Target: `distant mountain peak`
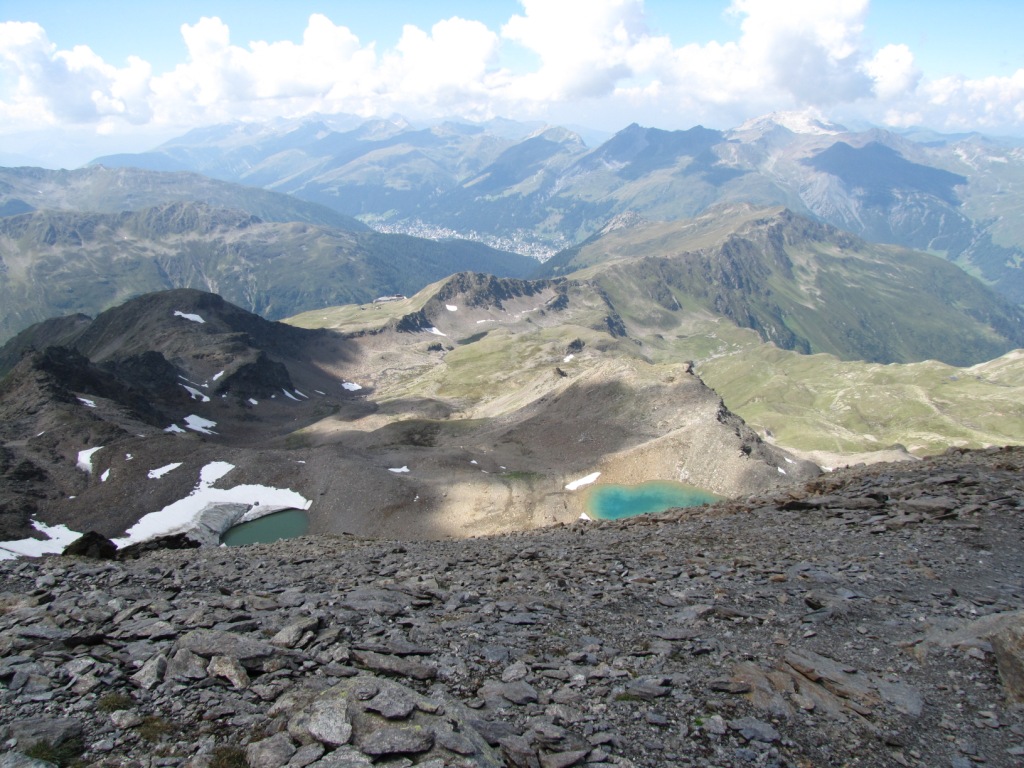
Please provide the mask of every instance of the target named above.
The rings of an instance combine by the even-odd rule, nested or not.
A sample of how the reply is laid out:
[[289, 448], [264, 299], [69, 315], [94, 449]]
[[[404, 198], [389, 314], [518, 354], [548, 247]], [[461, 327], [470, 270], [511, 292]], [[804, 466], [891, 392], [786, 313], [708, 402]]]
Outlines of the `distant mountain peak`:
[[800, 111], [779, 111], [749, 120], [737, 128], [736, 132], [753, 131], [759, 131], [764, 132], [775, 127], [782, 127], [796, 134], [813, 135], [837, 135], [848, 131], [844, 126], [829, 121], [816, 110], [812, 109], [808, 109]]
[[585, 145], [582, 139], [578, 134], [571, 130], [560, 126], [553, 126], [547, 125], [531, 133], [527, 138], [543, 138], [549, 141], [561, 144], [577, 145], [582, 149]]

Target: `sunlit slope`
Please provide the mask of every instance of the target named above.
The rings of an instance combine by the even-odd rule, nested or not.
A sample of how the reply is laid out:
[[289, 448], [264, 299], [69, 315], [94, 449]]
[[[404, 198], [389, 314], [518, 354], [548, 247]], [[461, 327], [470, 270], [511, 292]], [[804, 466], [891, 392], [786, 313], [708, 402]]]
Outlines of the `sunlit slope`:
[[782, 208], [758, 209], [742, 205], [723, 207], [689, 222], [635, 222], [609, 229], [546, 263], [540, 274], [566, 276], [595, 283], [602, 288], [633, 336], [671, 333], [686, 315], [699, 311], [725, 317], [783, 348], [805, 353], [826, 352], [844, 359], [889, 363], [939, 359], [954, 365], [975, 364], [1024, 345], [1024, 312], [942, 258], [906, 249], [872, 244], [833, 227], [811, 221]]
[[951, 446], [978, 447], [1024, 443], [1024, 351], [1016, 350], [987, 363], [959, 369], [936, 361], [884, 365], [843, 361], [829, 354], [801, 355], [766, 344], [759, 344], [699, 362], [697, 370], [702, 379], [722, 396], [727, 405], [761, 433], [769, 435], [774, 442], [797, 450], [853, 453], [885, 449], [899, 444], [918, 456], [940, 452]]

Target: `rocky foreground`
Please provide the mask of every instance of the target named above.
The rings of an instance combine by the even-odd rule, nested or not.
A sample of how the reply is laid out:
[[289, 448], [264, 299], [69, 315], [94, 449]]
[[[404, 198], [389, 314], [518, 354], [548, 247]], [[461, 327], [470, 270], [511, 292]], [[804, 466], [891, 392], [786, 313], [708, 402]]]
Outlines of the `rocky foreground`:
[[1024, 448], [948, 454], [921, 462], [855, 467], [773, 495], [618, 523], [583, 523], [515, 535], [458, 541], [402, 543], [323, 537], [234, 549], [160, 551], [122, 562], [60, 557], [0, 562], [0, 729], [5, 740], [0, 765], [155, 766], [502, 766], [561, 768], [572, 766], [1011, 766], [1024, 762], [1024, 517]]

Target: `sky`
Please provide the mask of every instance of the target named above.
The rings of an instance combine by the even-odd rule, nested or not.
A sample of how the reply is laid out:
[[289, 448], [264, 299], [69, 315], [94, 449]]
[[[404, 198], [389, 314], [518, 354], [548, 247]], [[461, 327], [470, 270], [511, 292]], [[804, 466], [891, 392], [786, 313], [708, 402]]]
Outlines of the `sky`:
[[178, 0], [170, 4], [112, 0], [3, 0], [0, 4], [0, 165], [19, 161], [50, 167], [76, 167], [104, 153], [143, 151], [201, 125], [330, 114], [389, 117], [398, 114], [414, 122], [454, 117], [477, 121], [499, 116], [614, 132], [633, 122], [666, 129], [728, 128], [772, 111], [805, 111], [849, 125], [922, 126], [942, 131], [1024, 136], [1024, 4], [1016, 0], [580, 0], [347, 0], [260, 3], [249, 0]]

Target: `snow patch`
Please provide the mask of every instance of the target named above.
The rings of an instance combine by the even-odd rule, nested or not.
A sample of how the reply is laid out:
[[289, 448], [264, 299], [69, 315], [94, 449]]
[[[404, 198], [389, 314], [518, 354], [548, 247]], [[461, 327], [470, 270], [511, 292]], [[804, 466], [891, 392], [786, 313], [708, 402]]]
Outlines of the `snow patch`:
[[783, 127], [796, 134], [815, 135], [836, 135], [846, 131], [842, 126], [829, 122], [814, 107], [801, 111], [780, 111], [749, 120], [740, 126], [736, 131], [758, 130], [765, 131], [775, 125]]
[[0, 541], [0, 560], [13, 559], [19, 556], [27, 556], [36, 557], [46, 554], [60, 554], [66, 546], [81, 537], [81, 533], [73, 531], [64, 525], [49, 526], [33, 519], [32, 526], [49, 538], [42, 540], [31, 538], [8, 541]]
[[410, 472], [408, 466], [404, 466], [400, 467], [394, 468], [389, 468], [389, 471], [395, 473], [406, 473]]
[[343, 388], [349, 391], [357, 391], [362, 389], [362, 386], [353, 382], [345, 381], [341, 384]]
[[602, 472], [595, 472], [572, 482], [564, 486], [566, 490], [574, 491], [581, 487], [591, 484], [597, 480], [600, 476]]
[[92, 408], [96, 407], [95, 401], [86, 398], [78, 397], [79, 402], [88, 407]]
[[106, 482], [108, 479], [110, 475], [110, 469], [108, 468], [101, 474], [100, 478], [101, 482]]
[[185, 430], [175, 424], [173, 424], [168, 427], [164, 429], [164, 432], [171, 433], [185, 433]]
[[455, 305], [447, 304], [446, 309], [451, 312], [456, 312], [459, 308]]
[[258, 401], [252, 398], [249, 398], [247, 402], [254, 406], [258, 405]]
[[193, 400], [198, 400], [202, 402], [210, 402], [210, 397], [194, 388], [187, 385], [181, 384], [189, 393]]
[[181, 317], [187, 320], [201, 324], [205, 324], [205, 321], [200, 315], [196, 314], [186, 313], [176, 310], [175, 310], [173, 314], [178, 317]]
[[216, 426], [216, 422], [208, 420], [194, 414], [188, 416], [184, 419], [187, 428], [200, 433], [205, 434], [212, 435], [217, 433], [210, 431]]
[[777, 467], [778, 472], [783, 475], [785, 475], [787, 474], [785, 470], [781, 467]]
[[212, 381], [215, 381], [219, 380], [224, 374], [225, 372], [226, 371], [222, 370], [212, 376]]
[[176, 462], [151, 470], [147, 473], [147, 477], [151, 479], [158, 479], [181, 466], [182, 466], [182, 462]]
[[147, 514], [126, 531], [126, 536], [113, 540], [120, 547], [159, 536], [190, 531], [194, 528], [201, 512], [211, 504], [240, 504], [250, 508], [241, 519], [255, 519], [283, 509], [310, 509], [311, 502], [293, 490], [246, 484], [226, 489], [212, 488], [213, 484], [222, 478], [235, 468], [231, 463], [216, 461], [205, 465], [200, 472], [199, 482], [190, 494], [158, 511]]
[[429, 333], [440, 336], [447, 337], [447, 334], [444, 333], [437, 328], [433, 326], [426, 329]]
[[294, 401], [298, 402], [299, 400], [300, 399], [290, 392], [286, 390], [282, 389], [282, 390], [285, 395], [285, 396]]
[[214, 461], [204, 466], [200, 472], [200, 486], [211, 485], [228, 474], [236, 467], [228, 462], [218, 461]]
[[563, 358], [563, 363], [567, 363], [574, 359], [575, 355], [573, 354], [569, 354]]
[[77, 468], [82, 470], [87, 473], [92, 474], [92, 457], [97, 451], [101, 450], [103, 446], [99, 446], [92, 448], [83, 450], [78, 453], [77, 458]]

